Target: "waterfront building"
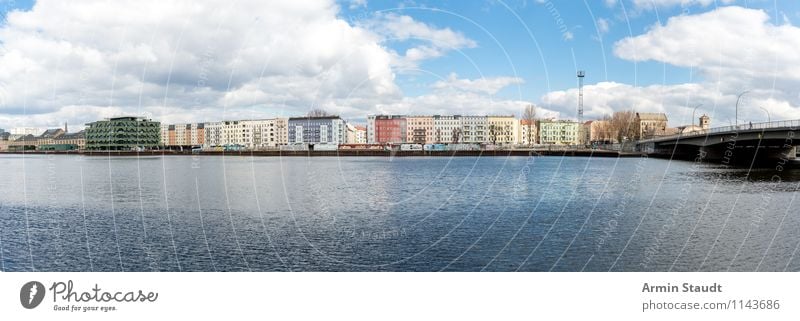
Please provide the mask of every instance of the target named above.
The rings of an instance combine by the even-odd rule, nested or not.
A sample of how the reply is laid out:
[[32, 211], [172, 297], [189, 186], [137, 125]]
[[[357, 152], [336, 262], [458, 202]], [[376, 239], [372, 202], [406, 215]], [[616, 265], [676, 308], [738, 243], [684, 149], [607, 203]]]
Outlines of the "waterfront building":
[[10, 142], [9, 138], [11, 134], [7, 132], [4, 132], [0, 133], [0, 151], [8, 151]]
[[60, 151], [77, 150], [81, 150], [85, 148], [85, 131], [81, 131], [76, 133], [65, 133], [53, 139], [46, 143], [41, 143], [37, 146], [36, 150], [53, 151]]
[[35, 135], [33, 136], [39, 135], [45, 131], [46, 130], [42, 128], [32, 127], [14, 127], [16, 128], [11, 128], [9, 132], [13, 135], [19, 135], [18, 138], [21, 137], [29, 135]]
[[496, 145], [513, 145], [518, 143], [519, 139], [519, 123], [517, 119], [512, 116], [487, 116], [488, 128], [488, 143]]
[[54, 145], [61, 146], [70, 146], [66, 149], [71, 150], [78, 149], [80, 150], [85, 149], [86, 143], [86, 133], [84, 129], [76, 133], [65, 133], [54, 140]]
[[367, 143], [370, 144], [375, 144], [375, 119], [378, 115], [368, 115], [367, 120]]
[[685, 134], [688, 133], [707, 130], [710, 128], [710, 117], [704, 114], [699, 118], [699, 122], [698, 125], [693, 124], [691, 125], [679, 127], [677, 128], [681, 131], [680, 132]]
[[366, 133], [367, 131], [366, 127], [362, 126], [354, 125], [346, 122], [346, 133], [345, 144], [367, 144], [367, 137]]
[[44, 131], [41, 135], [37, 136], [36, 135], [35, 146], [37, 150], [41, 146], [54, 144], [54, 140], [61, 136], [65, 134], [65, 130], [58, 128], [54, 128], [52, 129], [48, 129]]
[[222, 127], [223, 122], [204, 122], [205, 132], [205, 142], [204, 147], [214, 147], [223, 146], [222, 141], [223, 143], [223, 136]]
[[356, 130], [355, 126], [349, 123], [345, 123], [345, 144], [354, 144], [356, 140]]
[[461, 132], [461, 115], [433, 115], [434, 127], [434, 143], [457, 143], [461, 142], [462, 133]]
[[323, 116], [319, 117], [294, 117], [288, 119], [288, 138], [289, 144], [295, 144], [299, 143], [310, 144], [343, 144], [345, 141], [345, 122], [338, 116]]
[[39, 138], [31, 134], [21, 136], [10, 141], [8, 145], [8, 151], [21, 151], [34, 150], [36, 149]]
[[489, 121], [487, 116], [460, 116], [460, 130], [461, 136], [460, 143], [484, 143], [489, 142]]
[[160, 139], [161, 145], [169, 145], [170, 140], [169, 139], [169, 129], [171, 125], [165, 123], [161, 123], [163, 124], [160, 124]]
[[418, 144], [430, 144], [434, 142], [434, 122], [432, 116], [410, 116], [406, 118], [406, 142]]
[[200, 146], [205, 144], [205, 132], [204, 123], [195, 123], [193, 124], [175, 124], [169, 125], [165, 124], [161, 124], [160, 128], [161, 144], [167, 146], [176, 147], [178, 146], [183, 147]]
[[227, 147], [231, 146], [244, 147], [252, 144], [252, 133], [250, 128], [246, 125], [245, 121], [233, 120], [235, 121], [225, 121], [204, 123], [205, 135], [204, 133], [205, 142], [204, 147]]
[[288, 136], [288, 126], [289, 128], [288, 120], [290, 119], [283, 117], [279, 117], [274, 120], [276, 131], [275, 130], [276, 136], [276, 142], [275, 140], [276, 145], [287, 145], [289, 141]]
[[244, 146], [253, 149], [274, 148], [280, 145], [285, 145], [287, 140], [288, 120], [287, 118], [273, 118], [275, 119], [250, 120], [242, 121], [243, 126], [250, 129], [252, 136], [250, 140], [245, 142]]
[[667, 131], [667, 117], [665, 113], [642, 113], [636, 112], [634, 120], [636, 139], [640, 139], [650, 137], [664, 135]]
[[536, 121], [526, 120], [523, 119], [519, 121], [518, 132], [518, 144], [523, 145], [531, 145], [536, 144], [538, 136], [537, 131], [538, 126]]
[[539, 140], [541, 144], [572, 145], [576, 145], [580, 144], [580, 129], [582, 126], [576, 122], [564, 120], [541, 120], [539, 123], [539, 131], [540, 135]]
[[606, 120], [595, 120], [593, 121], [587, 121], [584, 125], [584, 141], [590, 144], [611, 144], [617, 142], [617, 133], [613, 128], [610, 121]]
[[357, 144], [366, 144], [367, 142], [367, 128], [363, 126], [355, 126], [356, 131], [355, 134], [356, 137], [355, 142]]
[[374, 120], [375, 136], [375, 143], [382, 144], [396, 144], [405, 143], [407, 138], [407, 121], [404, 115], [377, 115]]
[[159, 148], [161, 135], [160, 132], [160, 123], [152, 120], [141, 117], [131, 117], [117, 117], [94, 122], [87, 124], [86, 134], [86, 148], [90, 150], [138, 150]]

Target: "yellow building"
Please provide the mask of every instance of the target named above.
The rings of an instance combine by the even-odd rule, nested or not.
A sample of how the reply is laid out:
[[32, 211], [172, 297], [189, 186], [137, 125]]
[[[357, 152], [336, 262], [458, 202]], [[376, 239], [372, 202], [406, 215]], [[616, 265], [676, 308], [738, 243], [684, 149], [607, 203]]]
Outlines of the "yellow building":
[[488, 116], [488, 123], [489, 133], [488, 141], [490, 144], [501, 145], [513, 145], [519, 143], [519, 121], [513, 116]]

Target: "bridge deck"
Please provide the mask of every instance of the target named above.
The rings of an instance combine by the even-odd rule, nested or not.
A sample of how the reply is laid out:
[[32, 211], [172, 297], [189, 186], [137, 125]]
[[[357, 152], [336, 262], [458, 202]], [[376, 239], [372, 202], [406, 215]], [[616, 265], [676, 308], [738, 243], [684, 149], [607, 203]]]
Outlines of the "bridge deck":
[[713, 128], [706, 130], [695, 131], [688, 133], [684, 133], [673, 135], [656, 137], [647, 139], [640, 140], [635, 144], [642, 144], [664, 142], [707, 136], [711, 136], [722, 135], [744, 131], [760, 131], [764, 130], [775, 131], [793, 131], [800, 128], [800, 120], [787, 120], [785, 121], [779, 121], [743, 124]]

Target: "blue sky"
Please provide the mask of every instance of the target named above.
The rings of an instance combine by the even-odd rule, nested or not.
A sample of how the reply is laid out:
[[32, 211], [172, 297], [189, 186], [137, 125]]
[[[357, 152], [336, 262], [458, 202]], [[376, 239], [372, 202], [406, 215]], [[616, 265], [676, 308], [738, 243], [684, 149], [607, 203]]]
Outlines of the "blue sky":
[[[671, 17], [678, 15], [690, 15], [711, 11], [721, 6], [740, 6], [765, 10], [776, 24], [783, 23], [784, 16], [792, 20], [800, 20], [800, 1], [733, 1], [726, 3], [719, 1], [707, 5], [686, 1], [687, 5], [661, 6], [652, 4], [640, 7], [629, 1], [527, 1], [370, 1], [364, 6], [350, 7], [351, 1], [342, 1], [343, 16], [349, 20], [382, 12], [397, 12], [440, 27], [446, 27], [462, 32], [468, 37], [477, 41], [479, 46], [423, 63], [424, 68], [441, 76], [455, 71], [459, 76], [472, 78], [507, 75], [515, 75], [526, 80], [517, 88], [508, 88], [500, 94], [513, 97], [521, 94], [523, 98], [534, 101], [549, 91], [576, 87], [575, 68], [586, 70], [586, 84], [602, 81], [613, 81], [642, 86], [657, 84], [677, 84], [701, 81], [703, 76], [689, 68], [676, 66], [656, 61], [635, 62], [618, 58], [613, 51], [615, 42], [621, 39], [642, 34], [656, 24], [663, 24]], [[413, 77], [406, 85], [407, 92], [417, 92], [418, 81], [435, 81], [431, 75]], [[389, 47], [403, 48], [403, 44], [388, 42]], [[598, 25], [599, 21], [606, 21], [607, 29]]]
[[585, 120], [623, 110], [667, 113], [672, 126], [690, 123], [694, 105], [712, 117], [712, 127], [736, 121], [733, 107], [738, 94], [749, 89], [741, 105], [739, 122], [772, 119], [800, 119], [800, 55], [788, 54], [800, 47], [800, 1], [673, 0], [515, 1], [377, 1], [373, 0], [229, 1], [84, 0], [79, 2], [0, 0], [3, 20], [0, 29], [0, 129], [25, 126], [52, 127], [66, 122], [80, 124], [102, 117], [137, 114], [172, 123], [301, 115], [313, 108], [322, 108], [358, 123], [369, 114], [520, 114], [527, 104], [537, 105], [540, 117], [568, 119], [576, 118], [576, 69], [586, 70]]

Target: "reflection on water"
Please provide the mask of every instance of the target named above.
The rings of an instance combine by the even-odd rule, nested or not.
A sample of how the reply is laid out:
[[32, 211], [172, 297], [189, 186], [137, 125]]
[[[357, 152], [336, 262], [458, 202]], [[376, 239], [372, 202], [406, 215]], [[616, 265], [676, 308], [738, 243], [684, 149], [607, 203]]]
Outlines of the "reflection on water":
[[568, 157], [338, 158], [163, 157], [127, 158], [0, 155], [0, 251], [3, 271], [363, 271], [756, 271], [799, 270], [800, 262], [795, 256], [800, 240], [796, 192], [800, 184], [800, 170], [750, 170], [644, 158], [617, 159]]

